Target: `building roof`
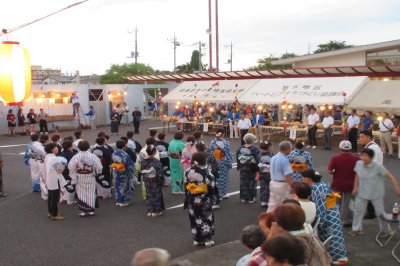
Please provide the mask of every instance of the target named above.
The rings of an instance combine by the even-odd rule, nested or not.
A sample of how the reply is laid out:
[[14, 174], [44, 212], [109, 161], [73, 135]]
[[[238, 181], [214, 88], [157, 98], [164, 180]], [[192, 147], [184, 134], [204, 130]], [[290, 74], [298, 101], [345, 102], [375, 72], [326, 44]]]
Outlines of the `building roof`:
[[308, 68], [282, 69], [269, 69], [245, 71], [214, 72], [194, 73], [167, 74], [151, 75], [129, 76], [123, 76], [124, 79], [134, 82], [142, 82], [146, 81], [150, 82], [165, 81], [184, 81], [207, 80], [223, 80], [252, 79], [275, 78], [324, 77], [364, 76], [373, 77], [389, 77], [400, 76], [400, 65], [376, 65], [372, 66], [362, 66], [330, 67]]
[[75, 77], [76, 76], [49, 76], [43, 79], [44, 80], [48, 78], [52, 78], [51, 79], [56, 81], [59, 82], [75, 82], [73, 81]]
[[99, 82], [100, 76], [96, 76], [98, 77], [93, 77], [81, 79], [80, 82]]
[[400, 40], [394, 40], [386, 42], [379, 43], [366, 45], [348, 48], [332, 51], [301, 56], [290, 58], [271, 61], [272, 65], [277, 65], [290, 64], [296, 62], [328, 57], [341, 55], [358, 52], [366, 51], [367, 53], [385, 51], [393, 49], [400, 49]]

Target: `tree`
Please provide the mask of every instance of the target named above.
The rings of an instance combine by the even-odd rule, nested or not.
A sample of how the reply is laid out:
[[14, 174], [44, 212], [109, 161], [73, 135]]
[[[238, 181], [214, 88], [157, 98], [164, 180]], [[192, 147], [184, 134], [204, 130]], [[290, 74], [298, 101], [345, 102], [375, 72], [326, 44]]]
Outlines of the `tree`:
[[[191, 59], [189, 63], [187, 62], [176, 67], [177, 74], [178, 73], [192, 73], [195, 71], [199, 71], [199, 52], [198, 50], [194, 50], [192, 53]], [[206, 64], [202, 64], [202, 71], [208, 71], [207, 67], [209, 66]], [[213, 67], [213, 71], [215, 72], [216, 71]]]
[[[134, 83], [122, 78], [122, 76], [146, 75], [154, 74], [155, 73], [154, 69], [150, 66], [146, 64], [140, 63], [133, 63], [129, 64], [125, 63], [122, 65], [114, 64], [107, 70], [105, 74], [100, 76], [100, 84], [123, 84]], [[154, 82], [157, 83], [164, 83], [162, 82]], [[137, 83], [139, 82], [134, 82]]]
[[191, 60], [189, 64], [191, 70], [196, 71], [200, 70], [199, 69], [199, 52], [198, 50], [194, 50], [192, 53]]
[[355, 47], [355, 45], [347, 44], [346, 45], [346, 41], [332, 41], [332, 40], [327, 43], [323, 44], [319, 44], [317, 47], [319, 48], [313, 52], [316, 53], [320, 53], [324, 52], [337, 50], [346, 48]]
[[298, 56], [294, 53], [286, 53], [279, 57], [275, 56], [277, 55], [271, 54], [267, 57], [265, 56], [262, 58], [257, 60], [258, 65], [256, 66], [250, 67], [243, 70], [252, 70], [271, 69], [281, 69], [292, 68], [292, 64], [278, 65], [272, 65], [271, 61], [277, 60], [290, 58]]

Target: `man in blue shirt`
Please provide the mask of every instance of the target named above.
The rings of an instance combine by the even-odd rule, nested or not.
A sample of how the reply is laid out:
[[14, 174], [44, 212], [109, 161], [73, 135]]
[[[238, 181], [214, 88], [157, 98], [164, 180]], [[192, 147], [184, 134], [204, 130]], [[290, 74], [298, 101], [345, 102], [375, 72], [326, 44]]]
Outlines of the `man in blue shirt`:
[[372, 131], [372, 129], [374, 125], [374, 121], [372, 117], [371, 118], [372, 114], [372, 111], [366, 111], [365, 114], [365, 118], [363, 119], [362, 126], [363, 130], [368, 130]]
[[75, 92], [73, 92], [71, 97], [70, 98], [70, 103], [74, 104], [73, 105], [73, 117], [76, 117], [76, 110], [79, 106], [79, 99], [77, 95], [76, 96]]
[[271, 183], [270, 184], [270, 196], [267, 213], [273, 211], [278, 205], [282, 204], [283, 200], [290, 197], [289, 193], [291, 185], [291, 175], [293, 172], [290, 162], [287, 158], [291, 151], [291, 143], [288, 141], [282, 141], [279, 145], [279, 153], [271, 159], [270, 168]]

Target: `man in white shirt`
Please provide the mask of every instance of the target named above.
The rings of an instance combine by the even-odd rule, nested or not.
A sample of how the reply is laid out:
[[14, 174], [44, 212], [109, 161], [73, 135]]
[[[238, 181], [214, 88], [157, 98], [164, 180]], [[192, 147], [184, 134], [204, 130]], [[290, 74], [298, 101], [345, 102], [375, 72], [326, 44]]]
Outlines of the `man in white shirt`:
[[[380, 146], [373, 141], [373, 136], [372, 131], [368, 130], [363, 130], [365, 131], [361, 131], [359, 136], [360, 142], [363, 146], [364, 144], [366, 149], [367, 148], [374, 150], [374, 155], [373, 160], [381, 164], [383, 164], [383, 154], [381, 150]], [[375, 219], [376, 217], [375, 212], [373, 206], [371, 202], [369, 202], [367, 206], [367, 213], [364, 218], [365, 219]]]
[[308, 125], [309, 146], [307, 148], [313, 147], [311, 148], [315, 149], [317, 145], [316, 134], [318, 127], [317, 125], [319, 121], [320, 120], [318, 115], [316, 113], [316, 108], [312, 106], [310, 109], [311, 114], [309, 115], [307, 119]]
[[[129, 125], [129, 114], [130, 110], [126, 103], [123, 104], [123, 105], [121, 114], [124, 119], [125, 119], [124, 122], [125, 120], [125, 125]], [[122, 122], [122, 117], [121, 120]]]
[[264, 123], [264, 116], [261, 114], [259, 109], [257, 109], [256, 112], [255, 117], [254, 115], [252, 123], [255, 129], [256, 143], [257, 141], [261, 142], [263, 138], [262, 135], [262, 131]]
[[325, 111], [325, 116], [322, 122], [324, 134], [324, 138], [325, 150], [331, 150], [332, 144], [332, 133], [333, 129], [332, 127], [334, 122], [333, 118], [330, 113], [330, 111]]
[[379, 123], [381, 149], [384, 157], [386, 153], [386, 147], [388, 147], [389, 152], [387, 156], [391, 158], [393, 155], [393, 148], [391, 140], [391, 135], [394, 129], [394, 127], [393, 122], [387, 117], [389, 117], [389, 113], [384, 112], [382, 116], [382, 119]]
[[244, 145], [245, 143], [243, 137], [248, 133], [249, 129], [252, 125], [250, 120], [247, 118], [246, 117], [244, 113], [241, 113], [240, 116], [241, 119], [239, 121], [237, 126], [240, 130], [241, 140], [241, 145]]
[[359, 122], [360, 121], [358, 115], [357, 117], [357, 113], [356, 109], [352, 109], [350, 115], [347, 120], [347, 124], [348, 138], [349, 140], [352, 145], [352, 150], [353, 152], [357, 152], [357, 138]]

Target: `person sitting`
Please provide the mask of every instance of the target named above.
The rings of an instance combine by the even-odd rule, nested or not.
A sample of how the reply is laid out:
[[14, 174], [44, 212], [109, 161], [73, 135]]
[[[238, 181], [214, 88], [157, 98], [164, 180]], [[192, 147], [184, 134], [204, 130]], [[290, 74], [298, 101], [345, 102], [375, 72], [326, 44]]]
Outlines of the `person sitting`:
[[149, 249], [145, 249], [135, 253], [133, 260], [132, 258], [131, 266], [164, 266], [168, 265], [168, 262], [170, 258], [170, 254], [165, 250], [157, 248], [151, 248]]
[[314, 221], [316, 216], [316, 207], [315, 203], [309, 200], [312, 190], [310, 185], [304, 182], [300, 181], [294, 181], [291, 186], [291, 198], [297, 200], [304, 211], [306, 215], [306, 219], [311, 225]]
[[267, 262], [269, 266], [280, 266], [299, 265], [303, 265], [305, 261], [305, 248], [301, 241], [297, 238], [288, 233], [281, 233], [267, 240], [262, 246], [262, 250], [265, 254]]
[[307, 234], [304, 230], [305, 214], [299, 205], [291, 203], [288, 203], [279, 205], [274, 211], [274, 215], [277, 223], [272, 223], [271, 231], [270, 235], [271, 237], [278, 234], [283, 231], [289, 232], [303, 243], [305, 250], [304, 254], [305, 258], [304, 264], [311, 266], [331, 265], [332, 259], [321, 242], [317, 237], [312, 234]]
[[214, 119], [216, 123], [218, 123], [222, 121], [223, 117], [223, 115], [219, 109], [217, 109], [216, 112], [215, 116], [214, 114]]
[[265, 242], [266, 238], [266, 236], [262, 229], [258, 226], [254, 225], [250, 225], [245, 227], [242, 232], [240, 239], [240, 240], [244, 246], [245, 245], [248, 250], [251, 251], [251, 254], [246, 255], [241, 258], [237, 263], [236, 266], [248, 265], [247, 264], [248, 262], [251, 257], [256, 253], [260, 252], [261, 250], [261, 245]]
[[[306, 220], [305, 219], [304, 225], [303, 223], [305, 233], [309, 234], [313, 233], [313, 229], [311, 224]], [[298, 200], [292, 199], [286, 199], [281, 203], [283, 204], [292, 203], [297, 205], [301, 207], [301, 206]], [[316, 236], [318, 236], [317, 234]]]

